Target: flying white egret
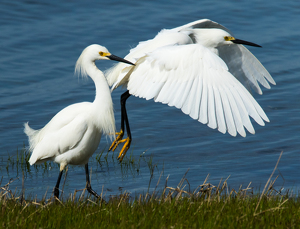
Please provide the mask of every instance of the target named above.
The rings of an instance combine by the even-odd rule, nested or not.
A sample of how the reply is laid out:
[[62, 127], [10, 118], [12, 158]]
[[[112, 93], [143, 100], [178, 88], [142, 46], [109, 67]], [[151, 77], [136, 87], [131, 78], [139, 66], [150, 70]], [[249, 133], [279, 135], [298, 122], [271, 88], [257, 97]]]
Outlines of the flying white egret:
[[89, 192], [98, 198], [100, 197], [91, 187], [88, 168], [88, 161], [97, 148], [99, 144], [102, 134], [107, 134], [115, 136], [115, 123], [111, 93], [104, 74], [96, 67], [95, 60], [114, 60], [123, 62], [128, 64], [132, 63], [109, 53], [105, 47], [99, 45], [93, 44], [84, 49], [76, 63], [75, 72], [81, 72], [82, 76], [90, 76], [95, 83], [96, 91], [95, 101], [91, 102], [82, 102], [71, 105], [58, 112], [41, 130], [33, 130], [26, 122], [24, 132], [28, 135], [30, 150], [32, 154], [29, 160], [30, 165], [42, 163], [48, 160], [52, 160], [60, 165], [60, 171], [56, 185], [54, 189], [54, 196], [59, 197], [59, 185], [64, 169], [68, 164], [75, 165], [85, 165], [86, 179], [86, 187]]
[[[236, 39], [228, 29], [217, 23], [207, 19], [203, 19], [172, 29], [163, 29], [153, 39], [138, 43], [137, 47], [133, 48], [125, 58], [135, 63], [135, 66], [130, 66], [120, 63], [106, 72], [107, 80], [113, 90], [119, 86], [127, 87], [127, 91], [121, 96], [121, 129], [109, 150], [115, 150], [119, 143], [125, 142], [118, 157], [121, 162], [131, 144], [131, 135], [125, 105], [127, 98], [131, 95], [160, 102], [180, 109], [186, 114], [204, 124], [223, 133], [227, 132], [234, 137], [238, 133], [243, 137], [247, 136], [244, 127], [252, 134], [256, 133], [249, 119], [249, 115], [260, 125], [264, 126], [264, 121], [270, 122], [263, 110], [250, 93], [250, 88], [262, 95], [258, 82], [268, 89], [270, 88], [269, 82], [275, 85], [275, 81], [263, 66], [244, 45], [260, 47], [258, 44]], [[126, 126], [127, 138], [122, 140]]]

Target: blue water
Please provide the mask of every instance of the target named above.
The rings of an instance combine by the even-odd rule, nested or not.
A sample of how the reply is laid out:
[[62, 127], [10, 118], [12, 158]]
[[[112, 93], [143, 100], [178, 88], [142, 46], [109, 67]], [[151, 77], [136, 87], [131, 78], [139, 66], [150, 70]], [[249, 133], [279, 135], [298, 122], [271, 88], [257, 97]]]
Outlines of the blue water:
[[[259, 1], [244, 2], [236, 1], [175, 1], [102, 1], [75, 2], [71, 1], [26, 1], [1, 1], [0, 8], [0, 172], [3, 177], [2, 185], [10, 179], [20, 177], [12, 183], [11, 187], [20, 190], [22, 186], [22, 174], [14, 167], [10, 166], [6, 169], [8, 157], [16, 157], [17, 151], [28, 145], [26, 136], [23, 132], [23, 123], [28, 121], [33, 128], [41, 128], [61, 109], [73, 103], [84, 101], [93, 101], [95, 93], [93, 81], [79, 79], [73, 74], [75, 62], [84, 48], [93, 43], [104, 45], [114, 54], [122, 57], [140, 41], [152, 38], [163, 28], [172, 28], [202, 18], [208, 18], [222, 24], [228, 28], [239, 38], [260, 44], [263, 48], [249, 48], [268, 70], [278, 84], [269, 90], [265, 89], [262, 96], [255, 94], [255, 98], [265, 111], [271, 122], [262, 127], [254, 122], [255, 135], [248, 134], [246, 138], [236, 137], [221, 133], [193, 120], [175, 108], [132, 97], [128, 101], [127, 105], [133, 137], [132, 148], [128, 153], [128, 157], [132, 154], [136, 161], [141, 160], [139, 171], [129, 166], [119, 165], [116, 160], [117, 153], [108, 154], [108, 163], [103, 158], [100, 166], [93, 157], [90, 164], [92, 171], [92, 187], [99, 192], [103, 189], [107, 196], [121, 192], [119, 187], [131, 193], [143, 193], [147, 191], [151, 174], [147, 163], [152, 157], [152, 165], [155, 165], [150, 187], [152, 191], [162, 173], [160, 187], [164, 186], [165, 180], [169, 176], [168, 185], [176, 187], [184, 173], [189, 169], [187, 177], [192, 189], [200, 185], [209, 173], [209, 182], [217, 185], [221, 179], [230, 176], [228, 182], [231, 187], [246, 186], [252, 181], [251, 187], [262, 190], [274, 167], [282, 150], [283, 154], [275, 175], [279, 175], [275, 187], [298, 190], [300, 186], [299, 174], [300, 100], [300, 42], [299, 24], [300, 18], [300, 3], [296, 1], [284, 1], [276, 0], [271, 2]], [[54, 165], [45, 171], [33, 169], [25, 177], [25, 191], [41, 197], [47, 189], [50, 194], [58, 176], [58, 167]], [[84, 167], [70, 167], [64, 189], [65, 195], [85, 186]], [[118, 89], [112, 93], [114, 104], [117, 129], [120, 125], [120, 113], [119, 98], [123, 90]], [[111, 141], [102, 138], [98, 152], [105, 150], [104, 156]], [[97, 64], [102, 71], [112, 66], [111, 62], [102, 61]]]

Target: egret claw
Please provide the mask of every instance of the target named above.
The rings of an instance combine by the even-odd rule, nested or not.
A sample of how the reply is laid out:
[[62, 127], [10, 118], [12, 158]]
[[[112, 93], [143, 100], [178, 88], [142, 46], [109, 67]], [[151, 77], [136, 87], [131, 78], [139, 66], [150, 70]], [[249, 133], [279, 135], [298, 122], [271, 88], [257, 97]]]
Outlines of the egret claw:
[[122, 139], [124, 135], [124, 133], [122, 129], [121, 128], [120, 132], [118, 132], [116, 133], [117, 137], [116, 138], [113, 142], [108, 150], [109, 151], [115, 151], [115, 150], [119, 144]]
[[127, 152], [130, 147], [131, 143], [131, 138], [127, 137], [127, 138], [118, 142], [118, 143], [122, 143], [125, 142], [119, 154], [118, 158], [121, 163], [123, 159]]

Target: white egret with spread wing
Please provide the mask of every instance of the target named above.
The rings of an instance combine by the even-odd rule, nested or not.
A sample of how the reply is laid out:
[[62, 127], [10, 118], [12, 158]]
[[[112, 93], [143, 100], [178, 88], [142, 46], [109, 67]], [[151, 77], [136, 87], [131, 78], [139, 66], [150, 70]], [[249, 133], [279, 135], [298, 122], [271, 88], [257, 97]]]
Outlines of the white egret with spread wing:
[[[122, 160], [130, 146], [131, 136], [127, 114], [125, 106], [127, 98], [131, 95], [166, 104], [181, 109], [183, 113], [187, 114], [192, 118], [224, 133], [228, 132], [232, 137], [237, 135], [246, 136], [245, 127], [251, 134], [255, 132], [249, 117], [253, 118], [259, 125], [264, 125], [264, 121], [269, 122], [268, 118], [263, 110], [250, 93], [251, 89], [262, 95], [262, 91], [258, 82], [266, 88], [270, 88], [269, 82], [275, 85], [275, 81], [264, 67], [244, 45], [260, 47], [256, 44], [235, 38], [227, 28], [217, 23], [207, 19], [203, 19], [172, 29], [163, 29], [153, 39], [141, 42], [134, 48], [130, 52], [125, 58], [135, 63], [135, 66], [130, 66], [120, 63], [106, 72], [106, 77], [113, 90], [121, 85], [128, 89], [121, 97], [121, 129], [109, 150], [115, 150], [120, 143], [124, 143], [118, 158]], [[122, 140], [126, 126], [127, 138]]]
[[132, 63], [109, 53], [105, 47], [94, 44], [84, 49], [76, 64], [75, 72], [81, 73], [84, 76], [90, 76], [95, 83], [96, 91], [96, 95], [93, 102], [82, 102], [71, 105], [58, 112], [41, 130], [33, 130], [26, 122], [24, 131], [27, 135], [29, 139], [29, 145], [32, 152], [29, 162], [32, 165], [42, 163], [48, 160], [52, 160], [60, 165], [60, 173], [54, 191], [54, 196], [59, 198], [59, 185], [64, 169], [68, 164], [75, 165], [85, 165], [86, 179], [87, 184], [86, 187], [89, 192], [98, 198], [100, 197], [91, 187], [88, 168], [88, 161], [97, 148], [99, 144], [102, 134], [115, 136], [115, 123], [111, 93], [104, 74], [96, 67], [95, 60], [112, 60], [121, 61], [128, 64]]

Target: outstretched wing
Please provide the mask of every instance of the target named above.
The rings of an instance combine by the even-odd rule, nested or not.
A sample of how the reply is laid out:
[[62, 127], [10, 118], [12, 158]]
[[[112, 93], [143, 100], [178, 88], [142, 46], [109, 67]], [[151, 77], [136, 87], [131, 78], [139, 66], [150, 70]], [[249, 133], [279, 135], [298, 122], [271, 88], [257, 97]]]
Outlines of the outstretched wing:
[[[249, 92], [253, 90], [259, 94], [262, 94], [262, 91], [258, 83], [258, 82], [266, 88], [270, 89], [269, 81], [273, 85], [277, 84], [275, 82], [269, 73], [264, 67], [257, 59], [245, 46], [241, 45], [231, 44], [233, 45], [226, 45], [217, 47], [218, 53], [219, 55], [227, 65], [231, 74], [235, 77], [247, 88]], [[192, 31], [197, 31], [197, 29], [211, 29], [215, 28], [223, 30], [234, 36], [232, 32], [228, 29], [222, 25], [208, 19], [201, 19], [173, 29], [171, 31], [182, 32], [192, 30]], [[193, 32], [189, 35], [193, 38]]]
[[259, 94], [262, 94], [262, 91], [258, 83], [258, 82], [266, 88], [270, 89], [269, 81], [273, 85], [277, 84], [275, 82], [269, 73], [264, 67], [257, 59], [247, 48], [242, 45], [236, 45], [235, 44], [231, 45], [221, 46], [217, 48], [219, 53], [220, 58], [222, 58], [227, 65], [231, 74], [232, 74], [250, 91], [252, 89]]
[[233, 35], [231, 31], [222, 25], [216, 22], [212, 21], [208, 19], [201, 19], [184, 25], [182, 26], [177, 27], [173, 29], [170, 30], [174, 31], [181, 32], [181, 31], [193, 29], [204, 29], [215, 28], [224, 30]]
[[[135, 48], [131, 49], [129, 54], [124, 58], [134, 63], [140, 58], [144, 56], [147, 53], [152, 52], [157, 49], [165, 46], [172, 45], [182, 45], [194, 43], [193, 42], [192, 38], [189, 36], [191, 32], [181, 33], [177, 31], [169, 30], [164, 29], [158, 33], [154, 38], [146, 41], [140, 42]], [[112, 90], [116, 88], [121, 85], [126, 85], [127, 81], [123, 78], [133, 69], [133, 66], [124, 64], [123, 63], [119, 63], [113, 67], [105, 72], [109, 85], [113, 85]]]
[[236, 136], [237, 132], [242, 136], [246, 136], [244, 126], [251, 133], [255, 132], [249, 118], [250, 115], [259, 125], [264, 125], [264, 121], [269, 121], [263, 110], [247, 90], [228, 70], [226, 63], [217, 55], [208, 49], [198, 44], [190, 44], [188, 45], [172, 45], [159, 48], [139, 59], [131, 73], [127, 75], [128, 79], [127, 89], [129, 90], [130, 94], [147, 99], [153, 99], [157, 102], [161, 102], [179, 108], [186, 114], [202, 123], [207, 125], [212, 128], [216, 128], [224, 134], [227, 130], [230, 135]]
[[[276, 84], [272, 77], [264, 67], [248, 49], [242, 45], [232, 44], [234, 45], [226, 45], [217, 47], [218, 53], [221, 59], [227, 64], [230, 73], [240, 81], [249, 91], [253, 90], [262, 95], [262, 91], [259, 86], [258, 82], [268, 89], [270, 88], [269, 82], [274, 85]], [[163, 30], [154, 38], [146, 41], [140, 42], [138, 46], [130, 50], [130, 53], [125, 58], [135, 63], [140, 58], [149, 53], [154, 51], [159, 48], [170, 45], [183, 45], [195, 43], [194, 34], [200, 29], [215, 28], [224, 30], [233, 35], [231, 31], [222, 25], [208, 19], [202, 19], [168, 30]], [[116, 66], [108, 70], [106, 74], [109, 84], [112, 85], [112, 90], [121, 85], [126, 86], [128, 80], [128, 76], [133, 70], [134, 66], [129, 66], [119, 62]]]

